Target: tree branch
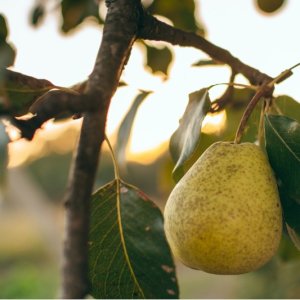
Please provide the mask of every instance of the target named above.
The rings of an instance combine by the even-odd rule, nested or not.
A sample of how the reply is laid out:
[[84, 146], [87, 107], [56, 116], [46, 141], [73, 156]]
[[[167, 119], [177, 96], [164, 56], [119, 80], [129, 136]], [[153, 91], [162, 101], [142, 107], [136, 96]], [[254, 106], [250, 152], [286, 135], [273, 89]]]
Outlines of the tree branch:
[[89, 203], [98, 162], [98, 158], [101, 145], [104, 139], [104, 135], [107, 113], [111, 98], [116, 90], [121, 73], [129, 57], [131, 48], [135, 40], [138, 27], [141, 9], [140, 1], [136, 0], [120, 0], [110, 3], [104, 27], [103, 38], [93, 71], [89, 78], [84, 94], [84, 100], [97, 104], [98, 108], [93, 112], [89, 112], [85, 113], [79, 142], [73, 165], [70, 172], [70, 178], [65, 198], [67, 211], [66, 218], [66, 232], [64, 256], [63, 284], [62, 291], [63, 298], [82, 298], [88, 293], [88, 279], [87, 275], [88, 265], [88, 259], [87, 255], [88, 247]]
[[170, 44], [186, 47], [194, 47], [208, 54], [212, 59], [229, 65], [234, 73], [241, 73], [248, 79], [251, 84], [258, 85], [271, 81], [271, 77], [250, 66], [245, 64], [235, 57], [228, 51], [211, 43], [201, 36], [191, 32], [187, 32], [171, 26], [146, 13], [144, 13], [143, 24], [139, 31], [138, 38], [152, 40], [169, 42]]

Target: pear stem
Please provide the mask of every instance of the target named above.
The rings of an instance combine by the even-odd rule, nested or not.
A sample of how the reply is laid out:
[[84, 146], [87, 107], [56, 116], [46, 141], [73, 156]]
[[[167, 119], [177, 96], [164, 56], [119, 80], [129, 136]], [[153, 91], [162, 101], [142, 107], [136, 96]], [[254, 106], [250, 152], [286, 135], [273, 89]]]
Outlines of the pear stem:
[[241, 142], [241, 139], [245, 129], [248, 120], [255, 107], [259, 101], [262, 97], [267, 95], [271, 95], [274, 89], [274, 85], [270, 85], [269, 82], [266, 82], [258, 89], [256, 93], [251, 100], [245, 110], [238, 127], [234, 141], [237, 144]]

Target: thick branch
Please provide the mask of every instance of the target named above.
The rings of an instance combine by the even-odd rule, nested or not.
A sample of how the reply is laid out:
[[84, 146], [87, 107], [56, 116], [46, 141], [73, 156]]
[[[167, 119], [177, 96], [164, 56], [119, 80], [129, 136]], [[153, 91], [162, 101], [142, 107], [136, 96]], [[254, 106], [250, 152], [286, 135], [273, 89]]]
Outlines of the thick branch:
[[260, 85], [265, 82], [273, 80], [272, 78], [256, 69], [250, 66], [245, 64], [235, 57], [228, 51], [211, 43], [201, 36], [191, 32], [187, 32], [171, 26], [146, 13], [145, 12], [143, 25], [140, 30], [138, 37], [144, 39], [169, 42], [174, 45], [193, 47], [198, 49], [206, 53], [213, 59], [229, 65], [232, 69], [234, 73], [241, 73], [248, 79], [251, 84]]
[[88, 265], [87, 249], [88, 241], [89, 209], [89, 202], [92, 190], [98, 162], [98, 158], [101, 145], [104, 139], [104, 135], [107, 113], [111, 98], [116, 90], [121, 73], [130, 53], [131, 48], [135, 39], [138, 26], [141, 8], [139, 0], [119, 0], [110, 4], [107, 15], [104, 28], [103, 38], [94, 69], [88, 80], [86, 89], [84, 93], [84, 100], [98, 104], [98, 109], [93, 112], [89, 112], [85, 114], [79, 143], [72, 168], [70, 174], [70, 179], [65, 199], [67, 206], [66, 235], [64, 257], [65, 258], [63, 276], [63, 298], [81, 298], [85, 296], [88, 291], [88, 279], [87, 275]]

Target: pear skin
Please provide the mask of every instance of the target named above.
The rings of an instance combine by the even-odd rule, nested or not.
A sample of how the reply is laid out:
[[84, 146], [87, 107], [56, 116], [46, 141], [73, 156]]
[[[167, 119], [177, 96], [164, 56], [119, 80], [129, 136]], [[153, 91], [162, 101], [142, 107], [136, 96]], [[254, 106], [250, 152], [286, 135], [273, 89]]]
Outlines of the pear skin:
[[282, 231], [282, 213], [278, 191], [275, 179], [267, 158], [259, 146], [251, 143], [236, 144], [229, 142], [217, 142], [208, 148], [176, 185], [169, 197], [164, 211], [166, 236], [174, 255], [186, 265], [192, 268], [215, 274], [241, 274], [256, 270], [268, 262], [274, 255], [280, 243]]

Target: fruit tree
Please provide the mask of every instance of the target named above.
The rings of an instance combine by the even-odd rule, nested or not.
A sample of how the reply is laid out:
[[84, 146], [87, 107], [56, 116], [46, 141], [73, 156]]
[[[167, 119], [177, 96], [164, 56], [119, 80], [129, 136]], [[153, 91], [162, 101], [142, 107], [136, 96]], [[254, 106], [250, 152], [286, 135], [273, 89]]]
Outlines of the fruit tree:
[[[31, 10], [31, 24], [36, 27], [43, 26], [43, 20], [51, 11], [49, 5], [61, 14], [61, 31], [67, 33], [88, 22], [94, 22], [104, 30], [92, 72], [86, 80], [70, 87], [54, 85], [49, 79], [39, 79], [19, 72], [13, 68], [16, 52], [9, 35], [9, 20], [4, 14], [0, 14], [0, 110], [2, 118], [19, 132], [20, 138], [34, 141], [37, 131], [43, 129], [46, 122], [58, 119], [73, 123], [75, 118], [82, 120], [79, 140], [74, 153], [63, 200], [65, 207], [65, 231], [61, 291], [61, 298], [83, 298], [90, 295], [96, 298], [179, 298], [179, 291], [174, 260], [179, 261], [192, 268], [215, 274], [243, 274], [263, 268], [281, 250], [282, 237], [289, 240], [297, 256], [296, 248], [300, 249], [300, 103], [288, 96], [277, 96], [276, 89], [278, 85], [291, 79], [294, 71], [300, 63], [296, 61], [272, 76], [245, 62], [223, 47], [208, 40], [207, 30], [195, 13], [201, 9], [201, 1], [191, 0], [180, 1], [164, 0], [61, 0], [53, 7], [50, 0], [37, 0]], [[155, 92], [141, 89], [120, 124], [115, 143], [111, 141], [105, 130], [112, 99], [117, 90], [128, 84], [121, 77], [137, 44], [144, 49], [147, 68], [168, 82], [168, 73], [174, 59], [173, 47], [189, 47], [206, 54], [207, 59], [200, 59], [190, 67], [206, 70], [211, 66], [230, 70], [227, 82], [216, 82], [190, 91], [187, 103], [177, 128], [169, 138], [169, 153], [172, 160], [172, 170], [168, 175], [174, 182], [174, 188], [166, 202], [164, 213], [141, 189], [124, 179], [125, 152], [139, 107], [145, 99]], [[108, 146], [114, 168], [114, 179], [102, 186], [94, 186], [99, 161], [104, 159], [102, 143]], [[258, 12], [270, 18], [286, 5], [288, 1], [256, 0], [255, 4]], [[206, 118], [222, 115], [226, 115], [226, 125], [219, 133], [205, 133], [202, 128]], [[223, 91], [216, 98], [213, 92], [221, 86]], [[268, 47], [267, 37], [265, 45], [253, 45], [253, 48]]]

